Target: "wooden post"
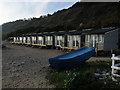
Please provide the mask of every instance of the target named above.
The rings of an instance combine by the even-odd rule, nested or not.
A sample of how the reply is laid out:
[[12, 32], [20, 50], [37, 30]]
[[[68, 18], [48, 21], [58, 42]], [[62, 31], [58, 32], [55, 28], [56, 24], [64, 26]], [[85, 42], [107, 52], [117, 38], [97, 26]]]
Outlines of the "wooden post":
[[98, 55], [98, 49], [96, 47], [95, 51], [96, 53], [96, 58]]
[[95, 53], [96, 51], [96, 57], [98, 57], [98, 43], [97, 43], [96, 47], [95, 51], [96, 49]]

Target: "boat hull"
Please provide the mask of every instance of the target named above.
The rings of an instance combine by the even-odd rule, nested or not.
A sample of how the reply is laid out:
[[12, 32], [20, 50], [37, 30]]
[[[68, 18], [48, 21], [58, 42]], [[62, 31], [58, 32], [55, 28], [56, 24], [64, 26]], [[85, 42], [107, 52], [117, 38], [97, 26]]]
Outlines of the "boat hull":
[[77, 49], [72, 51], [59, 56], [53, 58], [49, 58], [49, 63], [51, 67], [60, 69], [61, 68], [67, 68], [72, 66], [78, 64], [87, 60], [92, 56], [95, 54], [95, 48], [93, 47], [83, 47], [79, 49]]

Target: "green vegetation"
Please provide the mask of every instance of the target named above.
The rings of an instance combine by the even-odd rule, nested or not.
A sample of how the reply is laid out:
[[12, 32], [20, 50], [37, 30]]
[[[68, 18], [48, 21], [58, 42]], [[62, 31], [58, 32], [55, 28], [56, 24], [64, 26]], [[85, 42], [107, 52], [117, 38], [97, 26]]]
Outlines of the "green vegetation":
[[119, 11], [120, 7], [119, 3], [115, 2], [107, 2], [109, 3], [103, 2], [77, 2], [71, 7], [67, 9], [60, 10], [51, 15], [49, 14], [45, 16], [41, 16], [38, 18], [34, 18], [34, 17], [27, 20], [28, 19], [18, 20], [13, 22], [9, 22], [2, 25], [3, 33], [4, 34], [8, 34], [4, 37], [6, 38], [10, 36], [25, 33], [43, 32], [46, 31], [50, 32], [53, 31], [70, 30], [74, 29], [91, 28], [98, 28], [107, 27], [116, 26], [120, 26], [120, 18], [119, 20], [120, 13]]
[[56, 85], [56, 88], [76, 88], [77, 90], [88, 89], [86, 90], [91, 89], [103, 90], [110, 89], [119, 89], [120, 87], [120, 86], [119, 82], [116, 82], [112, 81], [111, 76], [111, 75], [107, 75], [103, 77], [105, 78], [101, 78], [101, 75], [100, 77], [94, 74], [97, 73], [98, 75], [102, 73], [104, 74], [107, 73], [107, 74], [109, 73], [110, 74], [111, 72], [111, 67], [110, 69], [111, 63], [112, 62], [106, 61], [97, 61], [95, 62], [88, 62], [81, 64], [78, 66], [71, 69], [61, 70], [55, 70], [53, 69], [49, 71], [51, 72], [49, 72], [47, 77], [51, 83]]

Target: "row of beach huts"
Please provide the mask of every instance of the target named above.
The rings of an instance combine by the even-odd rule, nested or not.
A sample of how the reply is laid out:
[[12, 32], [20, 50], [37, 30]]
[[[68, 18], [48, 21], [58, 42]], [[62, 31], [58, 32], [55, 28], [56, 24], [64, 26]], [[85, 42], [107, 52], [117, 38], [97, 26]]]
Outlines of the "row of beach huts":
[[50, 48], [57, 48], [64, 50], [64, 49], [71, 50], [79, 48], [85, 46], [92, 47], [96, 47], [98, 51], [104, 51], [119, 50], [120, 48], [120, 36], [119, 38], [120, 33], [120, 29], [116, 27], [106, 27], [108, 28], [94, 29], [90, 29], [74, 30], [66, 31], [50, 32], [36, 33], [17, 35], [9, 38], [10, 43], [25, 45], [30, 46], [34, 46]]

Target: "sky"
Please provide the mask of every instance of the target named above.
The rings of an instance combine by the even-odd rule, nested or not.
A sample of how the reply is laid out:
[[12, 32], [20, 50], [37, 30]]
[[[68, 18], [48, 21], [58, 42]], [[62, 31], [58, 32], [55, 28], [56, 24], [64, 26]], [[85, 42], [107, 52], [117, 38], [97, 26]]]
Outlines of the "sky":
[[59, 10], [65, 9], [70, 7], [75, 3], [79, 1], [88, 2], [98, 2], [96, 1], [103, 2], [109, 2], [113, 1], [111, 2], [120, 1], [118, 0], [0, 0], [0, 25], [4, 23], [13, 21], [26, 18], [26, 19], [34, 17], [38, 18], [39, 17], [42, 15], [52, 14], [53, 13]]
[[68, 8], [78, 1], [80, 0], [0, 0], [0, 25], [4, 23], [13, 21], [26, 18], [26, 19], [34, 17], [38, 17], [37, 18], [41, 16], [42, 15], [47, 15], [48, 13], [51, 14], [59, 10], [65, 9]]

